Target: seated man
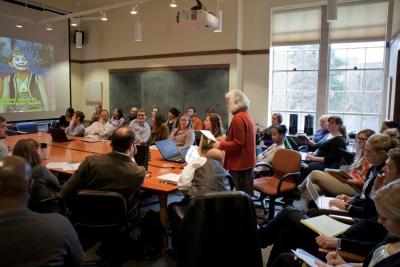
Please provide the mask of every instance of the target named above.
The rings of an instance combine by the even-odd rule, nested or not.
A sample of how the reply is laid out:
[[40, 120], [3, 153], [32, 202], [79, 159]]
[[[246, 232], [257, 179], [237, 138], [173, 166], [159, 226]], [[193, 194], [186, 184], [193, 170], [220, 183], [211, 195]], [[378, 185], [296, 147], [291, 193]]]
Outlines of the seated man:
[[78, 169], [68, 181], [62, 187], [61, 195], [69, 201], [77, 194], [79, 190], [91, 190], [114, 191], [122, 194], [127, 202], [127, 207], [130, 218], [136, 218], [138, 211], [133, 209], [137, 201], [134, 196], [141, 186], [146, 173], [145, 168], [136, 164], [132, 158], [136, 153], [136, 147], [134, 143], [135, 138], [135, 134], [131, 128], [125, 126], [115, 130], [111, 138], [111, 142], [112, 152], [102, 155], [95, 155], [87, 157], [80, 165]]
[[0, 159], [8, 156], [8, 149], [6, 145], [4, 144], [2, 138], [3, 140], [6, 136], [7, 131], [6, 120], [4, 117], [0, 116]]
[[136, 138], [135, 139], [135, 144], [141, 145], [146, 144], [151, 134], [151, 130], [149, 125], [146, 120], [147, 118], [146, 113], [144, 109], [139, 109], [137, 113], [137, 118], [133, 120], [132, 121], [129, 125], [133, 130], [135, 133]]
[[113, 127], [109, 122], [109, 114], [107, 110], [102, 110], [100, 114], [100, 119], [89, 126], [85, 129], [84, 136], [89, 136], [87, 135], [94, 136], [92, 135], [99, 137], [97, 138], [107, 139], [112, 135], [113, 131]]
[[27, 207], [30, 194], [31, 168], [23, 158], [15, 156], [11, 156], [0, 160], [0, 237], [0, 266], [6, 267], [9, 266], [81, 266], [83, 262], [83, 252], [77, 236], [72, 226], [68, 220], [61, 215], [56, 213], [46, 214], [41, 214], [30, 211]]

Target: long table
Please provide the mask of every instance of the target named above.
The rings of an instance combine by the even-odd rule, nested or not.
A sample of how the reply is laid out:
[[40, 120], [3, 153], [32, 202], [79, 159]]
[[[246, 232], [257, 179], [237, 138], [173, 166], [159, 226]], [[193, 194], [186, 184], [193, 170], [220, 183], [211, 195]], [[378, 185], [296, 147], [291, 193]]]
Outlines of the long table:
[[[4, 142], [11, 150], [19, 139], [31, 138], [41, 143], [48, 143], [48, 160], [44, 160], [42, 164], [46, 164], [50, 162], [63, 162], [78, 163], [84, 160], [87, 156], [111, 152], [110, 142], [107, 141], [91, 143], [85, 142], [78, 138], [72, 141], [64, 143], [53, 142], [50, 135], [45, 133], [38, 134], [30, 134], [10, 136], [5, 139]], [[167, 214], [167, 204], [168, 194], [173, 191], [177, 190], [176, 185], [168, 184], [164, 183], [157, 177], [170, 172], [179, 174], [182, 170], [184, 164], [171, 163], [163, 160], [161, 155], [158, 150], [150, 149], [151, 156], [149, 160], [148, 174], [144, 180], [142, 188], [145, 189], [154, 191], [158, 193], [160, 204], [160, 216], [161, 222], [167, 230], [168, 219]], [[73, 174], [74, 171], [65, 171], [61, 169], [49, 169], [53, 171]]]

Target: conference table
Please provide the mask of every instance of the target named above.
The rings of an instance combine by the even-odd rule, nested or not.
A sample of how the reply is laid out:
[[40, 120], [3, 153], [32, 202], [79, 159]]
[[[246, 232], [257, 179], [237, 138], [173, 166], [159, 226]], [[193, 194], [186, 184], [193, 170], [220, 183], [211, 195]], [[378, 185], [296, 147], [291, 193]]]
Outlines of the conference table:
[[[97, 142], [88, 142], [82, 141], [82, 138], [76, 138], [71, 141], [63, 143], [52, 141], [50, 134], [44, 133], [38, 134], [29, 134], [9, 136], [3, 141], [8, 147], [10, 152], [19, 139], [31, 138], [40, 143], [44, 143], [48, 144], [47, 153], [48, 159], [43, 161], [44, 166], [45, 164], [58, 162], [79, 163], [83, 161], [87, 156], [103, 154], [111, 152], [110, 141], [106, 140]], [[176, 185], [166, 183], [157, 177], [164, 174], [171, 173], [179, 174], [184, 166], [183, 164], [164, 161], [160, 153], [157, 149], [150, 149], [150, 153], [151, 155], [148, 164], [147, 174], [142, 186], [143, 189], [154, 191], [158, 194], [160, 205], [160, 220], [165, 229], [167, 229], [168, 222], [167, 211], [167, 202], [169, 193], [177, 190]], [[52, 171], [73, 175], [74, 170], [65, 170], [61, 168], [48, 168]]]

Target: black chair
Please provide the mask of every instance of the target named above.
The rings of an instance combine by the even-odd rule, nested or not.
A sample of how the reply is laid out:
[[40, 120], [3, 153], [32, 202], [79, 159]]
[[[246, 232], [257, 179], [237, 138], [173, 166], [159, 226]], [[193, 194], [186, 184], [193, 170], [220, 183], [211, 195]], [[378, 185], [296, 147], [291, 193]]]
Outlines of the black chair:
[[137, 145], [136, 148], [137, 148], [137, 152], [134, 156], [134, 158], [136, 162], [139, 166], [144, 166], [146, 170], [148, 169], [149, 153], [149, 146], [145, 145]]
[[37, 131], [37, 126], [38, 128], [37, 122], [25, 122], [21, 123], [17, 123], [16, 125], [17, 133], [20, 134], [36, 133]]
[[202, 266], [262, 266], [261, 250], [259, 245], [257, 233], [256, 215], [251, 198], [247, 194], [238, 191], [215, 192], [196, 197], [192, 199], [178, 228], [177, 241], [177, 266], [189, 266], [193, 267]]

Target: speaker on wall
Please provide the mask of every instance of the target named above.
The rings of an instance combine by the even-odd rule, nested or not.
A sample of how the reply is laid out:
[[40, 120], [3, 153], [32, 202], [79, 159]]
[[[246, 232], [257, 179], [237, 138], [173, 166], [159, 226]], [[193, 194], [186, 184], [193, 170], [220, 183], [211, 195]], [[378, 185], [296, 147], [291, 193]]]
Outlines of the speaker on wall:
[[74, 43], [76, 48], [82, 48], [84, 44], [84, 32], [82, 31], [75, 31], [73, 39]]
[[290, 114], [289, 131], [290, 134], [296, 134], [298, 131], [298, 114]]
[[313, 135], [314, 119], [314, 117], [310, 114], [309, 114], [305, 116], [304, 129], [304, 133], [306, 133], [308, 135]]

